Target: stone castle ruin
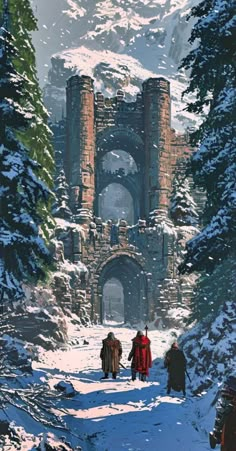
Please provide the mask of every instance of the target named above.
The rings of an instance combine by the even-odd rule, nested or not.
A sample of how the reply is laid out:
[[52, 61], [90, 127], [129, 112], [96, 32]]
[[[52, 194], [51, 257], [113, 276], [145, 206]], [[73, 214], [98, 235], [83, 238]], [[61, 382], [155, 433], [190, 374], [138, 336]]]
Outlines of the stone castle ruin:
[[78, 231], [70, 235], [70, 243], [65, 243], [68, 258], [74, 263], [80, 261], [89, 269], [86, 284], [86, 303], [91, 319], [102, 322], [116, 311], [124, 322], [152, 321], [157, 317], [163, 317], [170, 308], [189, 301], [189, 289], [184, 290], [177, 271], [178, 255], [178, 245], [176, 231], [168, 215], [173, 176], [178, 161], [186, 157], [190, 152], [186, 136], [176, 134], [171, 127], [171, 114], [170, 83], [163, 78], [150, 78], [143, 83], [141, 91], [134, 102], [126, 102], [123, 92], [119, 90], [114, 98], [105, 98], [101, 92], [94, 93], [93, 81], [90, 77], [74, 75], [68, 79], [66, 91], [67, 101], [66, 119], [63, 126], [55, 136], [55, 149], [62, 148], [63, 129], [65, 138], [64, 163], [65, 174], [70, 188], [70, 206], [75, 222], [83, 227], [85, 237], [83, 241]]

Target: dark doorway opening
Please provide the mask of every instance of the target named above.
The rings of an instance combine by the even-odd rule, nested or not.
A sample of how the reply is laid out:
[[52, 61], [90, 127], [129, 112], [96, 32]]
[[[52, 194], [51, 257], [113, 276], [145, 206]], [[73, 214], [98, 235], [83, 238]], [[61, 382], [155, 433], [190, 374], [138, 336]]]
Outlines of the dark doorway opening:
[[[120, 255], [115, 257], [104, 266], [99, 279], [100, 293], [102, 293], [100, 305], [100, 319], [102, 323], [106, 322], [107, 308], [109, 312], [108, 315], [113, 316], [112, 322], [115, 317], [119, 318], [116, 314], [117, 307], [114, 305], [118, 303], [118, 291], [120, 297], [123, 289], [123, 322], [125, 323], [136, 324], [142, 321], [146, 322], [148, 315], [147, 284], [146, 275], [135, 259], [127, 255]], [[110, 295], [106, 295], [108, 291]], [[111, 299], [116, 299], [115, 302]], [[113, 282], [115, 278], [116, 283]], [[122, 320], [121, 315], [120, 318]]]
[[124, 322], [124, 290], [121, 282], [117, 278], [113, 277], [107, 281], [103, 287], [103, 322], [106, 324], [114, 324], [112, 323], [123, 324]]

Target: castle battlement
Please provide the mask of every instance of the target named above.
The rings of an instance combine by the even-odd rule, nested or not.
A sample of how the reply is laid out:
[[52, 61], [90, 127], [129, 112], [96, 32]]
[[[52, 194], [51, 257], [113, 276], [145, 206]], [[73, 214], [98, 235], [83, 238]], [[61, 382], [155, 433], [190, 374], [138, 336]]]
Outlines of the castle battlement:
[[[143, 83], [142, 89], [133, 102], [126, 102], [124, 91], [118, 90], [117, 95], [111, 98], [105, 98], [101, 92], [94, 92], [94, 86], [93, 79], [87, 76], [74, 75], [67, 80], [67, 119], [65, 164], [67, 180], [73, 191], [75, 186], [80, 195], [77, 203], [72, 193], [72, 210], [77, 207], [90, 210], [91, 214], [99, 215], [99, 208], [98, 197], [104, 185], [101, 175], [101, 162], [105, 154], [116, 149], [124, 150], [133, 157], [139, 169], [139, 180], [137, 184], [140, 188], [139, 199], [135, 214], [135, 221], [140, 217], [148, 217], [151, 210], [158, 209], [168, 209], [173, 170], [177, 159], [186, 152], [187, 144], [185, 137], [176, 135], [171, 127], [171, 115], [170, 82], [162, 77], [158, 78], [150, 78]], [[121, 176], [120, 184], [125, 183]]]
[[[171, 127], [171, 113], [170, 82], [164, 78], [150, 78], [144, 82], [134, 101], [128, 102], [123, 91], [118, 89], [116, 96], [107, 99], [101, 92], [95, 92], [93, 79], [87, 76], [74, 75], [67, 80], [66, 141], [64, 163], [67, 179], [70, 189], [70, 203], [75, 220], [84, 229], [84, 240], [75, 230], [68, 234], [65, 248], [74, 262], [82, 261], [88, 269], [89, 274], [87, 290], [87, 299], [91, 306], [91, 318], [104, 318], [103, 291], [105, 283], [113, 278], [117, 278], [123, 287], [125, 303], [125, 319], [130, 321], [151, 320], [162, 311], [163, 302], [176, 305], [181, 295], [177, 280], [177, 241], [176, 232], [168, 215], [173, 176], [177, 162], [189, 154], [188, 136], [177, 134]], [[133, 225], [122, 219], [117, 223], [101, 216], [99, 198], [110, 184], [122, 185], [128, 192], [133, 203]], [[126, 171], [116, 166], [111, 170], [103, 164], [106, 156], [117, 151], [121, 151], [131, 157], [134, 170]]]

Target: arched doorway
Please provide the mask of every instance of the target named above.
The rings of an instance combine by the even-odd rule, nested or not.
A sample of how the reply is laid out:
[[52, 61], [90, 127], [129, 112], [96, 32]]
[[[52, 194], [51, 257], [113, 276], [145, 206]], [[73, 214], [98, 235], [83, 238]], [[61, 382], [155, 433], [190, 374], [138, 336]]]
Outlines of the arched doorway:
[[[117, 279], [122, 286], [123, 292], [124, 316], [124, 323], [136, 324], [141, 321], [146, 321], [148, 317], [147, 281], [146, 276], [141, 266], [133, 257], [124, 254], [122, 255], [116, 256], [107, 262], [103, 267], [99, 277], [98, 287], [98, 291], [100, 294], [100, 319], [103, 324], [105, 316], [105, 309], [104, 288], [107, 282], [113, 279]], [[115, 308], [113, 302], [111, 304], [110, 314], [114, 316], [115, 312]], [[110, 296], [114, 295], [110, 290]]]
[[103, 286], [102, 300], [103, 304], [103, 322], [106, 324], [114, 324], [112, 323], [123, 324], [124, 322], [124, 290], [121, 282], [117, 278], [113, 277], [111, 279], [107, 280]]
[[94, 205], [95, 215], [101, 217], [105, 220], [114, 219], [114, 213], [113, 216], [105, 214], [102, 204], [105, 202], [107, 196], [109, 207], [116, 202], [116, 207], [122, 209], [116, 215], [116, 220], [121, 219], [125, 219], [130, 225], [136, 223], [139, 218], [144, 216], [144, 147], [142, 139], [134, 132], [126, 128], [121, 128], [111, 127], [104, 131], [98, 135], [96, 154], [95, 183], [96, 187], [95, 192], [96, 193]]

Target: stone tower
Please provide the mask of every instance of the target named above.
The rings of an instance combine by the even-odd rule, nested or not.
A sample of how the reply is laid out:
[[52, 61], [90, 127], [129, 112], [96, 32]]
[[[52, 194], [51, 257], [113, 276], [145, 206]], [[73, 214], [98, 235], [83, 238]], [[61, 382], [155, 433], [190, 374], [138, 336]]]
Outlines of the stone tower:
[[[124, 307], [124, 320], [135, 324], [139, 321], [153, 321], [156, 316], [164, 318], [169, 308], [176, 308], [183, 299], [189, 299], [189, 295], [184, 293], [176, 270], [178, 246], [176, 232], [172, 221], [168, 219], [168, 213], [173, 175], [178, 160], [183, 158], [190, 152], [186, 136], [177, 135], [171, 127], [171, 118], [170, 83], [163, 78], [150, 78], [143, 83], [142, 90], [132, 102], [127, 102], [121, 90], [113, 98], [105, 98], [101, 92], [94, 95], [93, 81], [90, 77], [74, 75], [67, 82], [66, 147], [64, 157], [65, 170], [71, 193], [71, 204], [75, 221], [83, 225], [83, 240], [78, 239], [74, 232], [66, 235], [66, 249], [68, 257], [74, 262], [82, 261], [89, 270], [89, 279], [86, 292], [86, 297], [91, 319], [98, 319], [103, 322], [105, 315], [105, 303], [104, 286], [113, 279], [117, 279], [122, 286]], [[118, 190], [117, 186], [124, 188], [130, 195], [134, 214], [131, 223], [123, 216], [115, 218], [103, 213], [99, 201], [106, 189], [112, 184], [116, 184], [114, 190]], [[115, 155], [116, 159], [120, 157], [118, 152], [126, 154], [132, 163], [126, 172], [120, 160], [113, 167], [108, 157]], [[119, 210], [119, 196], [115, 196], [113, 190], [113, 195], [107, 197], [107, 201], [115, 208], [112, 212]]]
[[66, 130], [67, 139], [65, 157], [65, 169], [67, 180], [71, 188], [71, 198], [74, 212], [81, 216], [81, 220], [84, 221], [86, 217], [92, 217], [94, 200], [94, 189], [95, 185], [94, 180], [95, 148], [94, 117], [94, 99], [93, 80], [87, 76], [80, 76], [76, 75], [68, 78], [66, 91], [67, 95], [67, 132]]
[[[136, 215], [136, 221], [140, 218], [148, 219], [151, 212], [155, 211], [155, 216], [159, 216], [159, 211], [168, 212], [173, 172], [177, 159], [183, 156], [186, 151], [186, 141], [185, 136], [180, 140], [171, 127], [171, 114], [170, 83], [163, 78], [150, 78], [143, 83], [141, 91], [134, 102], [127, 102], [122, 92], [118, 91], [117, 96], [107, 99], [100, 93], [94, 94], [93, 79], [87, 76], [74, 75], [67, 80], [67, 103], [66, 148], [64, 161], [67, 180], [71, 189], [71, 207], [79, 222], [84, 223], [95, 214], [100, 217], [98, 209], [98, 197], [103, 189], [109, 183], [119, 183], [127, 188], [132, 194], [134, 200]], [[135, 161], [138, 169], [136, 176], [122, 176], [103, 171], [101, 163], [103, 157], [108, 153], [118, 149], [128, 152]]]
[[144, 124], [145, 150], [145, 197], [146, 217], [152, 211], [156, 209], [162, 209], [167, 210], [169, 201], [168, 198], [171, 182], [170, 175], [170, 122], [171, 118], [170, 109], [170, 85], [168, 81], [162, 78], [151, 78], [143, 83]]

